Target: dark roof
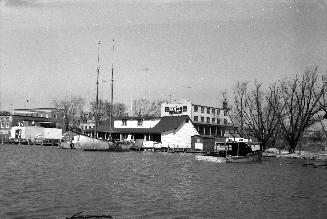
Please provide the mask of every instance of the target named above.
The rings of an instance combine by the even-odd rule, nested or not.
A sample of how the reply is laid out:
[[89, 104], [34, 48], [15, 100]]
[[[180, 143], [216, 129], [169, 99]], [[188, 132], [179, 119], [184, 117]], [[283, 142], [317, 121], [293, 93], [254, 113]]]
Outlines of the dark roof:
[[[100, 132], [109, 132], [130, 133], [144, 133], [159, 134], [166, 131], [177, 129], [185, 120], [189, 119], [189, 123], [191, 121], [187, 115], [182, 115], [180, 116], [170, 116], [162, 117], [158, 123], [152, 128], [113, 128], [110, 132], [109, 121], [105, 121], [100, 124], [97, 129]], [[87, 132], [93, 132], [94, 130], [93, 128], [91, 129], [84, 130]], [[111, 126], [114, 127], [114, 125]]]
[[161, 133], [167, 131], [177, 129], [184, 121], [188, 119], [190, 121], [188, 116], [186, 115], [183, 115], [179, 116], [170, 116], [162, 117], [161, 119], [152, 129], [153, 132]]
[[49, 118], [39, 117], [28, 116], [18, 115], [13, 115], [12, 118], [12, 124], [14, 124], [18, 123], [18, 121], [22, 122], [23, 121], [27, 121], [44, 122], [51, 122], [53, 121]]

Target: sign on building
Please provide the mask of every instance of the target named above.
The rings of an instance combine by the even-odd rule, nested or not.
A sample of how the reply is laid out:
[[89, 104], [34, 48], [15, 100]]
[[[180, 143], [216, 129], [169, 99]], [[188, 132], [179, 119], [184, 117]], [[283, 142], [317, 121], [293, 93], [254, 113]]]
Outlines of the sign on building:
[[182, 112], [182, 107], [179, 107], [175, 106], [173, 107], [169, 107], [169, 114], [181, 114]]

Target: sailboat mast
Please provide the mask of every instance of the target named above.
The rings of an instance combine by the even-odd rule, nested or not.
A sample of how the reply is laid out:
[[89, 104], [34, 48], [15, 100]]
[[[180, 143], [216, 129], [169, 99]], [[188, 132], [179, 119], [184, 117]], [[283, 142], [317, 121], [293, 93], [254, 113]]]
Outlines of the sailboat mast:
[[99, 91], [98, 87], [99, 81], [99, 73], [100, 69], [99, 62], [99, 54], [100, 40], [98, 43], [98, 49], [97, 66], [97, 72], [96, 89], [96, 108], [95, 112], [96, 110], [95, 117], [95, 137], [97, 137], [98, 120], [98, 104], [99, 100], [98, 97]]
[[113, 38], [112, 45], [112, 64], [111, 79], [112, 79], [111, 82], [111, 103], [110, 118], [110, 122], [109, 126], [111, 131], [112, 129], [112, 124], [113, 108], [113, 87], [114, 77], [113, 79], [114, 75], [113, 77], [114, 71], [114, 63], [113, 65], [114, 61], [114, 40]]

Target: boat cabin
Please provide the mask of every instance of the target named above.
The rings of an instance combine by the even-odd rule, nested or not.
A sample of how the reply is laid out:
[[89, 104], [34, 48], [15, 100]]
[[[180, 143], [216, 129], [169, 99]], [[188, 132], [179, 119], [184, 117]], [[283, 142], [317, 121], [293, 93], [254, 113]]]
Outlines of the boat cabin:
[[220, 155], [218, 156], [247, 156], [245, 155], [261, 152], [261, 146], [260, 142], [254, 142], [253, 143], [251, 139], [245, 139], [247, 140], [241, 139], [235, 139], [235, 141], [232, 141], [231, 138], [227, 138], [225, 142], [215, 142], [215, 144], [214, 151]]

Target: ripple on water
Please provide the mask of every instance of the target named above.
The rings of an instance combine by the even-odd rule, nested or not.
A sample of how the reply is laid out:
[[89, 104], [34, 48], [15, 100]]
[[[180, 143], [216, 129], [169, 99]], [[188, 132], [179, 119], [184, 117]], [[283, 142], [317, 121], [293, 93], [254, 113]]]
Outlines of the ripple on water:
[[219, 217], [236, 218], [288, 218], [292, 217], [315, 218], [327, 218], [326, 208], [327, 204], [326, 169], [302, 168], [300, 161], [272, 159], [260, 163], [246, 164], [227, 164], [198, 160], [195, 155], [189, 154], [156, 153], [148, 152], [114, 153], [91, 153], [74, 150], [63, 150], [53, 147], [2, 145], [0, 149], [0, 218], [64, 218], [81, 211], [91, 214], [110, 214], [118, 218], [215, 218]]

